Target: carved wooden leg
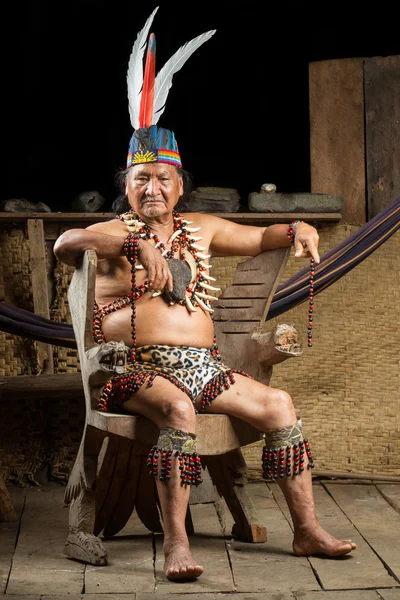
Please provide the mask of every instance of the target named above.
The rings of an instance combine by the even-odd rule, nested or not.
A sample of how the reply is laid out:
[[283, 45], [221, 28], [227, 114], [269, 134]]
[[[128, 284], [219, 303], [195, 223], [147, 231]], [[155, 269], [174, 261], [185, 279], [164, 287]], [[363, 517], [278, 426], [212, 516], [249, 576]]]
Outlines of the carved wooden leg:
[[103, 566], [107, 564], [107, 553], [100, 539], [93, 534], [95, 514], [95, 493], [93, 490], [83, 489], [80, 493], [78, 497], [71, 502], [69, 512], [69, 534], [64, 549], [64, 554], [70, 558], [94, 565]]
[[[102, 439], [88, 427], [84, 433], [79, 451], [72, 471], [69, 480], [65, 495], [65, 502], [70, 505], [69, 514], [69, 533], [64, 549], [64, 554], [70, 558], [94, 565], [107, 565], [107, 553], [100, 539], [93, 534], [95, 518], [95, 494], [94, 490], [96, 478], [98, 460]], [[107, 437], [103, 442], [107, 443]]]
[[212, 456], [205, 456], [202, 460], [207, 467], [213, 482], [216, 487], [219, 494], [223, 496], [235, 522], [231, 533], [243, 541], [258, 543], [267, 541], [267, 529], [260, 524], [258, 516], [249, 496], [246, 491], [245, 486], [246, 479], [245, 475], [247, 468], [241, 450], [238, 449], [222, 455]]

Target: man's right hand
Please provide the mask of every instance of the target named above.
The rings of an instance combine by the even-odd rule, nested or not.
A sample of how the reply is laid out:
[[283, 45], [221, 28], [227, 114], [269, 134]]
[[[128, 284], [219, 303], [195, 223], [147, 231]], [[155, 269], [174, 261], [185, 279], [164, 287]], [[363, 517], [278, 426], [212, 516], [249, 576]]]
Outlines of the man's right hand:
[[166, 285], [168, 290], [171, 293], [173, 289], [173, 279], [166, 260], [161, 254], [159, 250], [154, 248], [150, 243], [144, 240], [139, 240], [139, 258], [142, 265], [147, 271], [150, 291], [162, 291]]

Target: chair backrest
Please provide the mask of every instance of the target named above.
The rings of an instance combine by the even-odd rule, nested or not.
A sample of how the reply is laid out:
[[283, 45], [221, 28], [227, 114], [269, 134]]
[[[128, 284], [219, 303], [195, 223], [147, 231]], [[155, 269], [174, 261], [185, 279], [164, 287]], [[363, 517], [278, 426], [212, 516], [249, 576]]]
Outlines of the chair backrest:
[[97, 257], [95, 250], [88, 250], [83, 254], [81, 262], [74, 271], [68, 291], [68, 299], [74, 333], [77, 344], [87, 411], [92, 408], [92, 395], [89, 386], [89, 371], [86, 356], [86, 352], [97, 345], [93, 340], [92, 327], [94, 310]]
[[268, 385], [269, 379], [264, 372], [264, 378], [259, 368], [258, 353], [258, 347], [252, 343], [252, 334], [263, 329], [266, 318], [274, 293], [280, 281], [290, 253], [290, 247], [264, 251], [255, 257], [238, 264], [232, 285], [228, 286], [218, 299], [213, 305], [214, 311], [213, 317], [217, 342], [224, 360], [229, 365], [243, 370]]

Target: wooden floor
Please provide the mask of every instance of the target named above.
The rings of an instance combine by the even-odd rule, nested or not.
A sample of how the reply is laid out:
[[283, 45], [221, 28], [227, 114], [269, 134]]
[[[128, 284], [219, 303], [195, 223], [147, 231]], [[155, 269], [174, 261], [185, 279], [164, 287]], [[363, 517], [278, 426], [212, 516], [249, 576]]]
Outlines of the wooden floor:
[[133, 516], [123, 531], [116, 537], [105, 541], [109, 562], [107, 567], [93, 567], [69, 560], [63, 556], [63, 547], [67, 532], [68, 510], [63, 503], [64, 488], [56, 484], [26, 489], [11, 487], [10, 491], [20, 517], [18, 523], [0, 523], [0, 592], [14, 600], [64, 599], [75, 600], [82, 598], [105, 600], [149, 600], [167, 594], [170, 600], [215, 600], [229, 598], [242, 600], [400, 600], [400, 485], [368, 482], [335, 482], [327, 480], [314, 483], [317, 510], [322, 526], [338, 537], [353, 539], [359, 547], [353, 555], [339, 559], [299, 558], [291, 554], [292, 530], [286, 507], [277, 484], [248, 483], [249, 492], [263, 522], [268, 527], [268, 541], [263, 544], [248, 544], [234, 541], [230, 535], [232, 524], [224, 511], [218, 516], [213, 503], [192, 505], [192, 516], [196, 532], [191, 541], [194, 556], [206, 569], [200, 580], [190, 583], [171, 583], [163, 576], [162, 535], [153, 535]]

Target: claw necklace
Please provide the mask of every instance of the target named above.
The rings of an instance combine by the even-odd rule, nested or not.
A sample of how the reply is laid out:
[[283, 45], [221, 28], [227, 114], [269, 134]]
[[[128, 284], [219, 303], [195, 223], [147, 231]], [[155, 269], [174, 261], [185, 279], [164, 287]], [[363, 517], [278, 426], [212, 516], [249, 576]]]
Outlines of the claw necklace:
[[[204, 262], [211, 256], [202, 253], [205, 248], [196, 243], [203, 238], [192, 235], [199, 231], [201, 227], [188, 227], [192, 223], [186, 220], [177, 212], [173, 210], [173, 232], [167, 242], [172, 247], [168, 251], [157, 235], [151, 232], [151, 228], [132, 210], [117, 217], [126, 224], [129, 233], [125, 238], [123, 250], [131, 266], [131, 290], [130, 299], [132, 307], [132, 314], [131, 319], [133, 344], [132, 349], [132, 358], [134, 359], [136, 347], [136, 328], [135, 324], [136, 312], [135, 301], [149, 291], [149, 281], [147, 280], [139, 286], [136, 285], [136, 271], [143, 267], [136, 262], [139, 257], [138, 241], [141, 239], [153, 244], [167, 260], [173, 258], [175, 253], [179, 252], [179, 258], [187, 263], [191, 272], [191, 280], [185, 294], [185, 298], [177, 302], [186, 307], [189, 312], [197, 312], [197, 306], [210, 315], [213, 311], [209, 302], [218, 299], [209, 293], [220, 289], [210, 285], [210, 281], [216, 280], [207, 273], [211, 266]], [[156, 292], [153, 296], [160, 294]]]

